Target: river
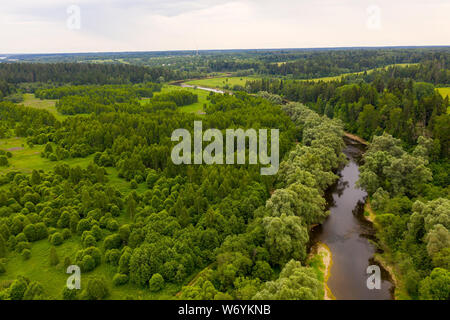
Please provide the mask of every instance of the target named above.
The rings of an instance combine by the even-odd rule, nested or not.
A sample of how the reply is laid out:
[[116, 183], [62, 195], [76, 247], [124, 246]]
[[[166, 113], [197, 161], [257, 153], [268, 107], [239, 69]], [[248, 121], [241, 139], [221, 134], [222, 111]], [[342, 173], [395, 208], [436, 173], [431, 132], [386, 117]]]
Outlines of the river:
[[364, 190], [357, 188], [355, 185], [359, 175], [359, 165], [364, 149], [363, 145], [346, 138], [346, 147], [344, 151], [349, 160], [348, 164], [340, 171], [340, 179], [327, 193], [327, 197], [330, 215], [324, 223], [313, 230], [312, 238], [314, 242], [323, 242], [331, 249], [333, 262], [327, 284], [334, 296], [339, 300], [361, 299], [366, 300], [382, 300], [393, 299], [393, 286], [388, 273], [380, 265], [381, 273], [381, 289], [368, 290], [367, 285], [367, 280], [371, 275], [366, 273], [368, 265], [379, 265], [372, 259], [377, 249], [368, 239], [374, 239], [374, 230], [372, 224], [364, 219], [364, 205], [367, 194]]

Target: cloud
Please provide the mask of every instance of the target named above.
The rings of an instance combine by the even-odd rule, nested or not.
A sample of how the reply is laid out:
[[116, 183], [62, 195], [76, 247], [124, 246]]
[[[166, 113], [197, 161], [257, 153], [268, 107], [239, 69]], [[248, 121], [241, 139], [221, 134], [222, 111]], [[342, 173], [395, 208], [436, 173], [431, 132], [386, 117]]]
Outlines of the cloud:
[[[400, 0], [396, 1], [378, 0], [189, 0], [16, 0], [1, 8], [0, 17], [0, 52], [66, 52], [111, 51], [244, 48], [355, 46], [364, 45], [425, 45], [440, 44], [449, 45], [450, 36], [449, 3], [444, 0]], [[71, 4], [80, 7], [81, 28], [77, 30], [67, 29], [67, 9]], [[374, 19], [366, 9], [373, 4], [379, 9], [380, 28], [368, 28], [368, 19]]]

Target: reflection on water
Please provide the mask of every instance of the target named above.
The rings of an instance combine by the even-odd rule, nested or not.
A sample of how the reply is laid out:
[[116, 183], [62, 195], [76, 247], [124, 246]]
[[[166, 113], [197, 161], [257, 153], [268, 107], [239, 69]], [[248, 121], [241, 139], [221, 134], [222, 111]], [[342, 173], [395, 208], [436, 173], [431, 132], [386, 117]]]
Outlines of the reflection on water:
[[388, 274], [381, 266], [382, 283], [380, 290], [369, 290], [366, 284], [369, 276], [366, 272], [368, 266], [377, 264], [373, 259], [376, 249], [370, 241], [374, 239], [374, 231], [372, 225], [364, 219], [364, 205], [367, 193], [355, 185], [359, 175], [359, 162], [363, 152], [361, 146], [349, 142], [344, 152], [349, 159], [348, 164], [341, 170], [339, 181], [329, 190], [327, 197], [330, 214], [324, 224], [315, 228], [312, 237], [314, 242], [319, 241], [327, 244], [332, 253], [333, 263], [328, 283], [330, 290], [337, 299], [362, 299], [366, 300], [379, 299], [392, 299], [392, 291], [393, 287]]

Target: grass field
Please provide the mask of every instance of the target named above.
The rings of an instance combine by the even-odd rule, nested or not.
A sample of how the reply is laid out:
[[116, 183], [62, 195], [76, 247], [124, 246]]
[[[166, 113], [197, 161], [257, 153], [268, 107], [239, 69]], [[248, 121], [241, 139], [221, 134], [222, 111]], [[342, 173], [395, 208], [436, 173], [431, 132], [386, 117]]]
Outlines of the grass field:
[[[255, 80], [262, 78], [256, 76], [252, 77], [214, 77], [196, 80], [187, 81], [186, 84], [198, 86], [202, 86], [210, 88], [225, 89], [232, 90], [233, 86], [238, 85], [244, 87], [247, 81]], [[328, 77], [324, 77], [306, 80], [304, 81], [324, 81], [326, 82], [338, 80], [346, 76], [351, 75], [363, 74], [363, 72], [358, 72], [354, 73], [347, 73], [336, 76]], [[389, 67], [395, 65], [390, 65], [385, 67], [372, 69], [367, 71], [368, 74], [376, 70], [385, 69]], [[396, 64], [396, 66], [404, 67], [410, 65], [415, 65], [414, 64], [403, 64]]]
[[445, 98], [445, 97], [449, 96], [450, 99], [450, 87], [445, 87], [443, 88], [437, 88], [438, 92]]
[[210, 78], [198, 80], [194, 80], [186, 82], [187, 84], [212, 88], [225, 89], [232, 89], [234, 85], [239, 85], [244, 87], [247, 81], [258, 79], [257, 77], [217, 77], [215, 78]]
[[[442, 88], [437, 88], [437, 90], [442, 96], [442, 97], [446, 98], [448, 96], [450, 100], [450, 87], [444, 87]], [[447, 109], [447, 114], [450, 114], [450, 105]]]
[[40, 109], [46, 110], [52, 113], [57, 119], [62, 121], [68, 117], [59, 113], [56, 109], [55, 105], [57, 100], [46, 100], [48, 99], [40, 100], [41, 99], [35, 97], [34, 94], [25, 94], [23, 95], [24, 99], [25, 100], [21, 103], [18, 104], [22, 104], [25, 106]]
[[[316, 82], [321, 81], [328, 82], [333, 81], [340, 80], [344, 77], [352, 75], [359, 75], [364, 73], [364, 70], [363, 72], [347, 73], [342, 74], [337, 76], [325, 77], [318, 78], [306, 80], [304, 81], [312, 81]], [[384, 67], [367, 70], [368, 75], [369, 74], [377, 70], [387, 69], [388, 68], [394, 66], [404, 67], [412, 65], [417, 65], [415, 64], [404, 63], [402, 64], [389, 65], [385, 67]]]
[[[48, 295], [54, 299], [61, 299], [61, 294], [62, 290], [66, 284], [67, 279], [70, 275], [65, 273], [62, 263], [65, 257], [69, 257], [73, 264], [77, 252], [81, 247], [80, 236], [73, 236], [61, 245], [56, 247], [57, 254], [61, 265], [54, 266], [50, 266], [49, 259], [49, 254], [51, 246], [48, 240], [44, 239], [33, 243], [31, 247], [31, 259], [25, 260], [18, 254], [14, 252], [9, 254], [6, 258], [6, 264], [7, 274], [0, 274], [0, 283], [4, 281], [14, 280], [17, 276], [22, 275], [41, 283]], [[86, 284], [87, 277], [96, 276], [105, 278], [110, 293], [109, 299], [114, 299], [119, 300], [126, 299], [131, 296], [135, 299], [169, 299], [181, 290], [181, 285], [170, 284], [166, 284], [163, 290], [157, 293], [152, 293], [147, 289], [141, 289], [129, 284], [115, 288], [112, 283], [112, 279], [118, 268], [102, 262], [103, 263], [91, 272], [81, 274], [81, 290]]]
[[44, 150], [44, 146], [38, 145], [31, 148], [26, 144], [26, 140], [23, 138], [10, 138], [8, 139], [0, 139], [0, 149], [12, 152], [13, 157], [9, 159], [10, 167], [0, 167], [0, 174], [10, 171], [20, 171], [28, 173], [31, 173], [33, 169], [40, 170], [50, 170], [59, 163], [65, 163], [71, 166], [79, 165], [84, 168], [93, 159], [93, 155], [86, 158], [69, 159], [60, 161], [51, 161], [46, 158], [41, 158], [40, 153]]
[[[210, 104], [206, 97], [210, 94], [207, 91], [193, 88], [184, 88], [179, 86], [171, 85], [164, 85], [161, 91], [161, 93], [170, 92], [170, 91], [179, 90], [185, 90], [189, 91], [198, 95], [198, 102], [187, 106], [180, 107], [179, 110], [183, 112], [190, 113], [200, 113], [204, 112], [203, 104]], [[144, 104], [150, 99], [142, 99], [140, 104]], [[158, 96], [158, 93], [154, 94]]]

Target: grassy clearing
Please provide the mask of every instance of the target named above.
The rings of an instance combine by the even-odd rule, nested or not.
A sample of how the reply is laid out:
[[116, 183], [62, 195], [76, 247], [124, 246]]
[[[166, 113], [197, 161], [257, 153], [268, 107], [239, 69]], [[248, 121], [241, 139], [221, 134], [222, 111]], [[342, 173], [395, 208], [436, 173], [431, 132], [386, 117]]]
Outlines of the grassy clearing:
[[450, 99], [450, 87], [444, 87], [442, 88], [437, 88], [437, 91], [441, 94], [443, 98], [446, 98], [448, 96]]
[[50, 170], [55, 167], [59, 163], [65, 163], [71, 166], [79, 165], [82, 167], [86, 167], [93, 158], [93, 155], [86, 158], [69, 159], [58, 161], [51, 161], [46, 158], [42, 158], [40, 155], [44, 148], [44, 146], [37, 145], [31, 148], [26, 144], [25, 138], [11, 138], [7, 139], [0, 139], [0, 149], [12, 152], [12, 158], [8, 159], [10, 167], [0, 167], [0, 174], [3, 174], [9, 171], [20, 171], [28, 173], [31, 173], [33, 169], [40, 170]]
[[240, 86], [245, 87], [246, 82], [249, 81], [259, 79], [255, 77], [217, 77], [215, 78], [210, 78], [198, 80], [194, 80], [186, 82], [186, 83], [191, 85], [202, 86], [210, 88], [225, 89], [232, 89], [236, 85]]
[[[27, 145], [24, 138], [12, 138], [8, 139], [0, 139], [0, 149], [10, 151], [14, 157], [8, 159], [10, 166], [6, 167], [0, 167], [0, 174], [4, 174], [10, 171], [19, 171], [27, 173], [31, 173], [33, 169], [46, 171], [51, 170], [58, 164], [64, 163], [72, 167], [78, 165], [83, 168], [85, 168], [93, 161], [94, 155], [91, 155], [85, 158], [73, 158], [57, 161], [51, 161], [47, 158], [43, 158], [39, 155], [43, 150], [45, 146], [35, 146], [31, 148]], [[119, 177], [118, 172], [116, 168], [106, 168], [108, 175], [109, 183], [124, 194], [127, 194], [132, 191], [131, 187], [131, 183]], [[134, 190], [139, 194], [140, 194], [148, 190], [145, 182], [138, 185], [138, 188]]]
[[[160, 93], [164, 93], [177, 90], [186, 90], [198, 95], [198, 102], [195, 103], [187, 106], [180, 107], [179, 110], [183, 112], [190, 113], [200, 113], [204, 112], [204, 108], [203, 105], [205, 104], [209, 104], [209, 101], [207, 99], [209, 92], [203, 90], [192, 88], [187, 88], [189, 87], [184, 88], [179, 86], [171, 85], [164, 85]], [[141, 100], [141, 104], [145, 104], [150, 99], [146, 98]], [[158, 96], [158, 93], [154, 94]]]
[[[65, 257], [69, 257], [73, 263], [75, 259], [77, 251], [81, 249], [80, 240], [80, 236], [73, 236], [56, 248], [60, 263], [58, 266], [50, 266], [49, 257], [51, 245], [48, 240], [41, 240], [33, 243], [31, 249], [31, 258], [25, 261], [20, 254], [14, 252], [9, 254], [6, 258], [6, 265], [7, 273], [0, 275], [0, 282], [16, 279], [18, 275], [23, 275], [34, 281], [40, 282], [52, 299], [61, 299], [61, 294], [62, 290], [66, 284], [67, 279], [70, 275], [65, 273], [62, 263]], [[108, 285], [110, 293], [109, 299], [120, 300], [132, 297], [135, 299], [169, 299], [181, 290], [181, 285], [167, 284], [161, 292], [153, 293], [146, 289], [142, 289], [130, 284], [118, 287], [114, 287], [112, 281], [113, 277], [116, 272], [116, 267], [103, 263], [91, 272], [81, 274], [81, 290], [86, 284], [86, 279], [92, 276], [103, 277]]]
[[[344, 77], [352, 75], [359, 75], [364, 74], [364, 71], [360, 72], [348, 73], [345, 73], [337, 76], [325, 77], [311, 79], [305, 80], [303, 81], [313, 81], [315, 82], [322, 81], [326, 82], [337, 81], [341, 80]], [[367, 71], [368, 75], [369, 74], [377, 70], [381, 70], [386, 69], [393, 66], [404, 67], [408, 66], [417, 65], [418, 64], [414, 64], [405, 63], [401, 64], [397, 64], [389, 65], [385, 67], [376, 68], [368, 70]]]
[[25, 106], [34, 108], [39, 109], [46, 110], [53, 114], [57, 119], [61, 121], [67, 118], [68, 116], [60, 114], [56, 109], [55, 105], [57, 100], [52, 100], [46, 99], [42, 100], [38, 98], [36, 98], [34, 94], [23, 94], [24, 100], [21, 104]]

